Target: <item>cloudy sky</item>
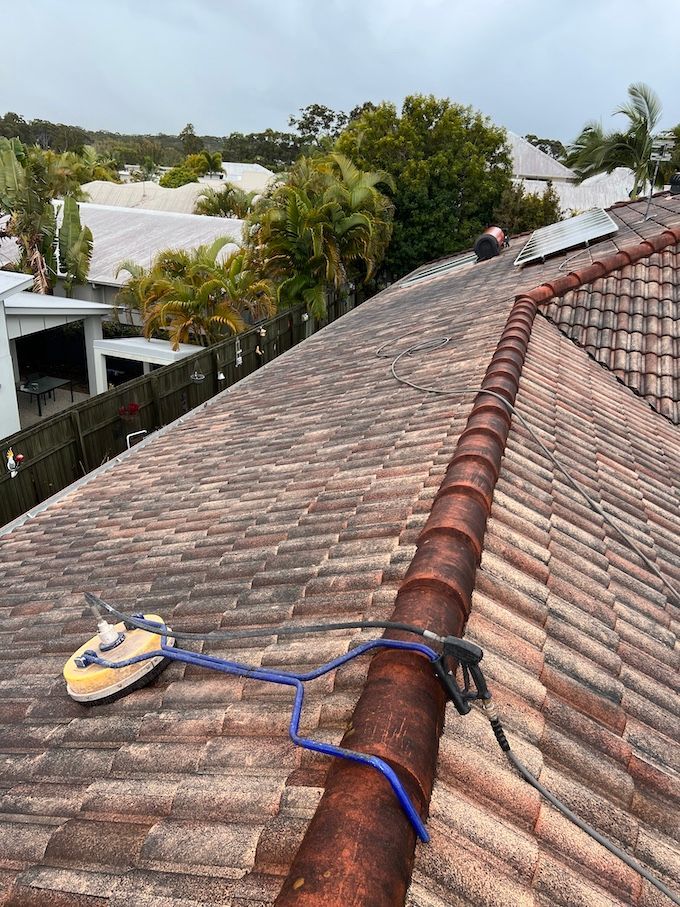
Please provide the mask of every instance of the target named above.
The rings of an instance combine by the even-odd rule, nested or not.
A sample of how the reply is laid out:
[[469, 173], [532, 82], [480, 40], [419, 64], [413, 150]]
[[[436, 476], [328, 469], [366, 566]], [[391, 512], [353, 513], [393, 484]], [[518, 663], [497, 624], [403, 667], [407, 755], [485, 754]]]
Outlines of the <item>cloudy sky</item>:
[[3, 4], [3, 78], [0, 87], [0, 114], [10, 109], [25, 116], [123, 132], [177, 133], [188, 120], [200, 135], [287, 128], [287, 116], [313, 101], [344, 111], [366, 100], [400, 102], [407, 93], [432, 93], [472, 105], [512, 131], [570, 140], [587, 119], [600, 119], [609, 127], [611, 111], [624, 100], [628, 84], [644, 80], [658, 92], [664, 106], [663, 127], [680, 123], [680, 54], [673, 38], [676, 16], [647, 12], [637, 0], [323, 0], [21, 0]]

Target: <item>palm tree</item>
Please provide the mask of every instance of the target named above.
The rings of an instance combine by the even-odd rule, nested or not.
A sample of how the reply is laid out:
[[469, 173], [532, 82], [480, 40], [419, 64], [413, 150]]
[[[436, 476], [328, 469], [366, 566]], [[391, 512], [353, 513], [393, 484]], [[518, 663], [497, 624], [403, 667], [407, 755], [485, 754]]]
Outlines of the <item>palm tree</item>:
[[19, 141], [0, 138], [0, 214], [6, 217], [0, 228], [0, 237], [15, 238], [20, 254], [18, 268], [22, 271], [30, 271], [34, 278], [34, 290], [39, 293], [50, 293], [57, 273], [57, 265], [55, 252], [56, 232], [56, 216], [51, 201], [53, 196], [49, 183], [44, 161], [36, 155], [31, 155]]
[[72, 294], [74, 285], [84, 283], [89, 272], [93, 246], [93, 237], [90, 229], [81, 225], [78, 205], [72, 197], [68, 196], [64, 199], [62, 223], [58, 235], [59, 262], [64, 278], [65, 295], [70, 298]]
[[329, 156], [332, 170], [339, 177], [330, 188], [330, 192], [340, 203], [347, 213], [364, 213], [372, 220], [371, 240], [362, 257], [366, 270], [365, 279], [370, 279], [385, 255], [391, 238], [394, 206], [389, 197], [379, 190], [377, 186], [383, 186], [395, 193], [396, 189], [393, 177], [385, 171], [361, 171], [345, 154], [333, 153]]
[[605, 133], [601, 125], [594, 122], [587, 123], [570, 148], [567, 158], [567, 165], [574, 168], [581, 180], [601, 172], [611, 173], [616, 167], [624, 167], [633, 171], [635, 181], [630, 197], [637, 197], [653, 179], [654, 164], [650, 161], [655, 129], [660, 119], [662, 110], [660, 101], [652, 89], [643, 83], [629, 85], [628, 92], [629, 100], [614, 111], [615, 115], [623, 115], [628, 120], [628, 128], [624, 131]]
[[221, 238], [192, 250], [169, 250], [160, 253], [148, 271], [133, 262], [123, 262], [117, 272], [127, 271], [131, 277], [119, 294], [119, 302], [141, 314], [144, 337], [149, 338], [159, 333], [167, 335], [175, 350], [182, 343], [192, 342], [209, 347], [227, 334], [242, 331], [248, 323], [274, 313], [273, 287], [253, 270], [245, 250], [236, 250], [223, 262], [218, 261], [219, 254], [232, 239]]
[[222, 173], [222, 154], [218, 151], [214, 152], [210, 152], [204, 149], [201, 154], [205, 162], [206, 168], [205, 172], [212, 176], [212, 174], [217, 172]]
[[244, 218], [253, 211], [257, 192], [248, 192], [230, 183], [226, 183], [218, 192], [212, 187], [205, 188], [197, 197], [193, 213], [211, 216]]
[[362, 173], [346, 158], [338, 154], [323, 158], [302, 158], [291, 169], [286, 182], [273, 189], [266, 203], [249, 218], [250, 239], [263, 272], [276, 281], [279, 304], [287, 305], [303, 300], [316, 317], [324, 317], [330, 295], [346, 290], [352, 278], [370, 276], [381, 259], [390, 236], [392, 206], [377, 188], [380, 183], [393, 186], [387, 174]]

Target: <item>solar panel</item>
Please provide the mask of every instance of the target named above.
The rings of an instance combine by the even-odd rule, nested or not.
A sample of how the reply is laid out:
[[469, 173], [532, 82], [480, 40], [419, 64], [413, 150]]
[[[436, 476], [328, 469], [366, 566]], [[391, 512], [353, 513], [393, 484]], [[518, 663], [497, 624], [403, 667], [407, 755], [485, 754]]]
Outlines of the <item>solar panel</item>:
[[426, 268], [403, 280], [403, 285], [407, 285], [433, 276], [438, 275], [470, 263], [477, 262], [477, 255], [473, 252], [471, 252], [452, 260], [437, 263]]
[[602, 208], [593, 208], [592, 210], [534, 231], [528, 241], [515, 260], [514, 265], [524, 265], [537, 260], [542, 260], [551, 255], [583, 245], [588, 246], [590, 242], [610, 235], [618, 231], [618, 226]]

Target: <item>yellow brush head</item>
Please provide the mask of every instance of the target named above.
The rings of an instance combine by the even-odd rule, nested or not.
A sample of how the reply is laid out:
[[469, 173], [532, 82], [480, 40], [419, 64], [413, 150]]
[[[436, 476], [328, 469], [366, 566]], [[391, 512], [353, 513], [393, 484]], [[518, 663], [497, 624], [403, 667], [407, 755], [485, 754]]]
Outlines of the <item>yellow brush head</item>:
[[[82, 668], [77, 666], [76, 659], [87, 650], [92, 650], [111, 662], [117, 662], [161, 649], [161, 636], [140, 628], [126, 629], [124, 623], [115, 624], [115, 631], [124, 634], [124, 640], [113, 648], [101, 651], [99, 635], [92, 637], [69, 658], [64, 667], [63, 672], [68, 694], [76, 701], [88, 704], [108, 702], [149, 682], [166, 666], [169, 660], [162, 654], [122, 668], [108, 668], [95, 664]], [[143, 615], [146, 620], [162, 623], [162, 618], [154, 614]], [[174, 645], [174, 639], [168, 637], [167, 644]]]

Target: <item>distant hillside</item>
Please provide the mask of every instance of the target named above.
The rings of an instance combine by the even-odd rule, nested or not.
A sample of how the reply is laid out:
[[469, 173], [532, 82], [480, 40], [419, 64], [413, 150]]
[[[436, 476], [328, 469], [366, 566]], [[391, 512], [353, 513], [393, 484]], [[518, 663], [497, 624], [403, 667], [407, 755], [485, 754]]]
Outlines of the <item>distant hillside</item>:
[[[156, 134], [125, 134], [102, 130], [89, 130], [82, 127], [36, 119], [28, 121], [18, 114], [9, 112], [0, 117], [0, 135], [8, 138], [17, 137], [23, 142], [58, 151], [81, 151], [84, 145], [94, 145], [99, 153], [113, 157], [121, 167], [126, 164], [142, 164], [149, 160], [160, 166], [174, 166], [182, 160], [187, 152], [186, 141], [180, 135]], [[268, 129], [259, 133], [244, 134], [235, 132], [225, 136], [190, 135], [198, 147], [221, 152], [224, 160], [259, 163], [273, 170], [280, 170], [288, 166], [307, 149], [307, 145], [301, 135]]]

